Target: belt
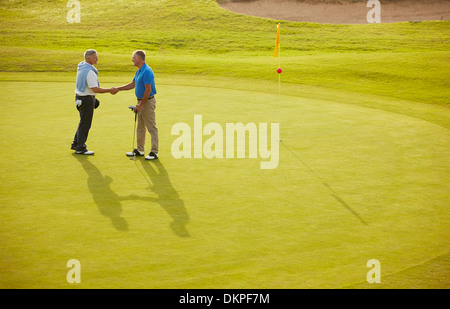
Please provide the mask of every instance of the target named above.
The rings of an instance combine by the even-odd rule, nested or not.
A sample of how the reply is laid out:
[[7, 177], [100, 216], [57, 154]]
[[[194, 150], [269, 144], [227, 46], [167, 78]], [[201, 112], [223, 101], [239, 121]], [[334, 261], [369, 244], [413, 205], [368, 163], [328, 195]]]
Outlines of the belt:
[[[149, 100], [154, 98], [154, 95], [150, 97], [147, 99]], [[137, 98], [137, 100], [142, 100], [142, 98]]]

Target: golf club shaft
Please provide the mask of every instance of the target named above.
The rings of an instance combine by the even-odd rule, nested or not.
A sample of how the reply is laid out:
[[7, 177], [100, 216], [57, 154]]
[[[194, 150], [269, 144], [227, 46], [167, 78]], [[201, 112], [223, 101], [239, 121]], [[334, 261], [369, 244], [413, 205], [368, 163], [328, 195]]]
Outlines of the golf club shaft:
[[135, 115], [135, 119], [134, 124], [133, 135], [132, 148], [133, 152], [135, 148], [134, 147], [134, 143], [136, 135], [136, 127], [137, 117], [137, 113], [135, 112], [134, 111]]

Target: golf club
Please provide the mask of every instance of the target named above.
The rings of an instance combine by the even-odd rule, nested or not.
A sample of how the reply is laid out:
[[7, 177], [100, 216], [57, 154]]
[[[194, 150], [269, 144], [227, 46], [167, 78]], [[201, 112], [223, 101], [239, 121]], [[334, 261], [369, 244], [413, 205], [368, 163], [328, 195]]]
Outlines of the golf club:
[[132, 160], [136, 158], [136, 154], [134, 152], [134, 143], [136, 135], [136, 126], [137, 118], [137, 114], [135, 110], [135, 106], [132, 106], [132, 105], [128, 107], [130, 110], [134, 112], [135, 116], [134, 126], [133, 133], [133, 139], [132, 143], [133, 155], [134, 156], [129, 159]]

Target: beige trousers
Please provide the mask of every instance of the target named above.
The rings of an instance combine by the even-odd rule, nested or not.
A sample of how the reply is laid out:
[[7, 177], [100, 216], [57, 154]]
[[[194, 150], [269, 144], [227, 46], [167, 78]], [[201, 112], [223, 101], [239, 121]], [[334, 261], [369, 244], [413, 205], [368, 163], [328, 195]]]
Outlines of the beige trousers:
[[[142, 152], [146, 151], [145, 150], [146, 128], [151, 136], [151, 152], [158, 153], [159, 141], [158, 133], [158, 129], [156, 125], [155, 113], [156, 105], [156, 101], [154, 97], [146, 102], [138, 114], [137, 121], [137, 132], [136, 130], [137, 138], [137, 150]], [[142, 100], [138, 99], [137, 101], [137, 105], [141, 105]]]

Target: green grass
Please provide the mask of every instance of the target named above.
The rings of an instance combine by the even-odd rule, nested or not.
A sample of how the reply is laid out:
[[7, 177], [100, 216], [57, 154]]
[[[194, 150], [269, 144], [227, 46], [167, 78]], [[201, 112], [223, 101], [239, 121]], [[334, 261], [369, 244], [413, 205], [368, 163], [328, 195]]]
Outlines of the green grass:
[[[434, 22], [369, 25], [328, 25], [282, 22], [282, 93], [280, 163], [276, 170], [260, 170], [260, 159], [174, 159], [170, 153], [172, 125], [183, 121], [193, 126], [194, 113], [203, 115], [203, 123], [278, 122], [278, 63], [273, 57], [276, 21], [225, 12], [212, 0], [183, 1], [179, 0], [132, 1], [82, 1], [82, 23], [67, 24], [65, 1], [0, 1], [1, 161], [0, 287], [17, 288], [131, 288], [448, 288], [449, 199], [450, 167], [447, 155], [450, 151], [449, 74], [449, 22]], [[97, 152], [93, 158], [75, 157], [68, 148], [79, 118], [73, 105], [74, 69], [88, 47], [99, 50], [100, 83], [105, 87], [128, 83], [134, 74], [130, 53], [137, 48], [145, 49], [157, 77], [157, 115], [161, 145], [159, 162], [129, 161], [124, 155], [132, 143], [133, 117], [126, 108], [135, 101], [132, 92], [98, 96], [102, 105], [96, 112], [87, 145]], [[75, 257], [82, 265], [82, 284], [73, 286], [66, 283], [66, 262]], [[382, 285], [365, 284], [368, 259], [379, 259], [382, 267]]]
[[[340, 103], [285, 95], [283, 142], [280, 147], [280, 166], [272, 171], [259, 170], [259, 160], [242, 159], [204, 160], [174, 160], [170, 153], [170, 128], [176, 122], [186, 122], [193, 125], [193, 113], [202, 113], [205, 122], [271, 122], [276, 111], [276, 95], [229, 89], [218, 81], [215, 88], [184, 86], [183, 80], [172, 77], [159, 79], [160, 103], [158, 110], [162, 146], [160, 164], [125, 159], [124, 153], [130, 147], [133, 121], [126, 108], [132, 100], [132, 93], [101, 97], [101, 107], [97, 112], [88, 145], [95, 146], [96, 156], [89, 158], [78, 158], [63, 150], [69, 143], [76, 124], [76, 111], [70, 102], [73, 82], [2, 82], [2, 102], [10, 101], [21, 92], [26, 98], [15, 112], [22, 115], [22, 125], [9, 115], [7, 105], [2, 105], [2, 149], [30, 149], [13, 157], [3, 153], [2, 195], [3, 199], [2, 252], [8, 252], [7, 272], [1, 285], [13, 287], [66, 287], [64, 262], [77, 257], [83, 265], [83, 287], [139, 287], [162, 288], [254, 287], [258, 288], [341, 287], [360, 282], [365, 278], [365, 261], [374, 257], [381, 259], [385, 276], [445, 253], [445, 247], [435, 245], [447, 242], [446, 185], [448, 181], [448, 161], [439, 155], [449, 150], [447, 130], [417, 119]], [[53, 110], [42, 109], [41, 103], [52, 88], [56, 106]], [[189, 95], [194, 103], [187, 114], [183, 98]], [[42, 144], [49, 153], [34, 152]], [[257, 109], [262, 103], [267, 109]]]

